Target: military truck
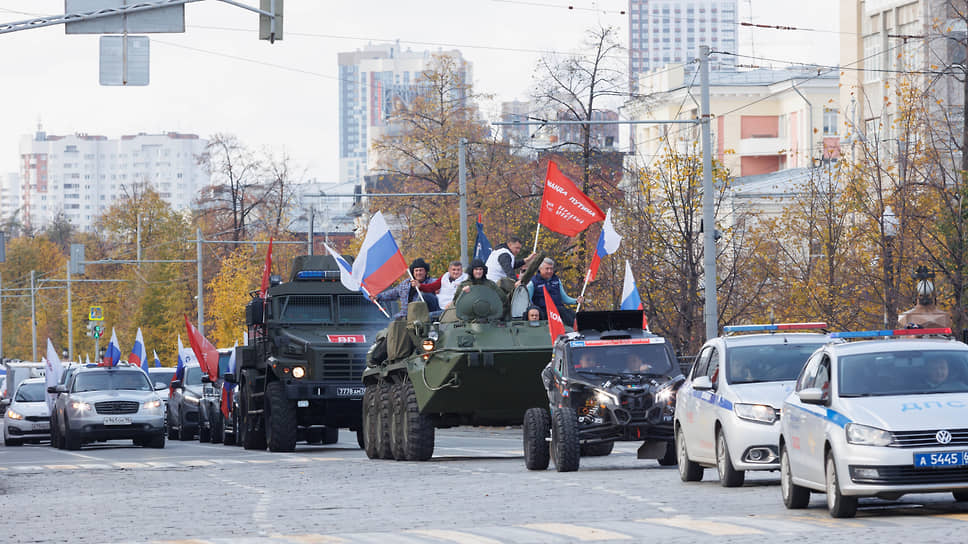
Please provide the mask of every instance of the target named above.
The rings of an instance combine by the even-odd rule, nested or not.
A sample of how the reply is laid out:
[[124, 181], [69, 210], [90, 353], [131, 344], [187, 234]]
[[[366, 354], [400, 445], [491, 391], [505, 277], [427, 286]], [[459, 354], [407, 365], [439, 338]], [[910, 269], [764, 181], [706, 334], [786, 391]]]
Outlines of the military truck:
[[236, 373], [224, 373], [224, 379], [238, 385], [238, 439], [246, 449], [263, 449], [267, 447], [272, 451], [293, 451], [298, 439], [313, 443], [336, 443], [340, 427], [358, 432], [358, 442], [362, 448], [361, 420], [363, 389], [361, 382], [368, 345], [389, 320], [360, 293], [346, 289], [339, 280], [339, 269], [332, 256], [296, 256], [289, 281], [284, 283], [279, 276], [272, 276], [264, 299], [255, 291], [246, 308], [249, 345], [238, 348]]
[[[502, 291], [483, 285], [475, 285], [458, 297], [454, 305], [437, 318], [431, 319], [424, 302], [413, 302], [408, 307], [407, 320], [393, 320], [370, 349], [364, 374], [363, 421], [365, 451], [369, 458], [423, 461], [434, 455], [435, 429], [466, 425], [518, 425], [529, 408], [548, 405], [539, 372], [551, 359], [551, 344], [547, 321], [528, 322], [523, 317], [528, 304], [527, 290], [520, 286], [509, 298]], [[532, 266], [523, 279], [533, 272]]]

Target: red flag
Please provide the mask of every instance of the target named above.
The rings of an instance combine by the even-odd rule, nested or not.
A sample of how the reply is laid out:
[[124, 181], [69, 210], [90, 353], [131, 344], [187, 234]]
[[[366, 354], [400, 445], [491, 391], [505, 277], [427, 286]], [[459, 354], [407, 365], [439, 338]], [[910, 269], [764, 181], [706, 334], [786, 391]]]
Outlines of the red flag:
[[600, 209], [588, 196], [581, 192], [575, 184], [562, 173], [554, 162], [549, 161], [539, 218], [539, 223], [551, 230], [569, 236], [575, 236], [593, 223], [604, 220], [606, 216]]
[[270, 237], [268, 248], [261, 281], [260, 294], [261, 298], [265, 298], [267, 289], [268, 289], [270, 280], [272, 259], [272, 247], [273, 239]]
[[209, 341], [191, 324], [186, 315], [185, 322], [191, 347], [198, 361], [202, 371], [206, 373], [214, 383], [218, 378], [219, 354], [215, 346]]
[[553, 344], [558, 336], [566, 333], [565, 327], [556, 307], [548, 291], [546, 286], [542, 286], [544, 290], [544, 296], [548, 321], [552, 344]]

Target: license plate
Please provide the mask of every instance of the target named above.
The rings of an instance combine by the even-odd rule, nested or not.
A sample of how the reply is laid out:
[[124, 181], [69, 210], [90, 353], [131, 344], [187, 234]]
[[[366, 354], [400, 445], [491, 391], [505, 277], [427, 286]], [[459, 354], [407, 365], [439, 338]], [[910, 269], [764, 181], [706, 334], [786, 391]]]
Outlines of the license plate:
[[336, 390], [337, 396], [342, 397], [360, 397], [364, 394], [365, 388], [363, 385], [358, 387], [337, 387]]
[[946, 467], [958, 467], [968, 465], [968, 450], [960, 451], [918, 453], [914, 454], [914, 467], [919, 468]]
[[103, 422], [104, 425], [130, 425], [132, 422], [130, 417], [108, 416], [109, 417], [104, 417]]
[[45, 431], [49, 430], [49, 424], [47, 423], [36, 423], [32, 425], [32, 430], [37, 431]]

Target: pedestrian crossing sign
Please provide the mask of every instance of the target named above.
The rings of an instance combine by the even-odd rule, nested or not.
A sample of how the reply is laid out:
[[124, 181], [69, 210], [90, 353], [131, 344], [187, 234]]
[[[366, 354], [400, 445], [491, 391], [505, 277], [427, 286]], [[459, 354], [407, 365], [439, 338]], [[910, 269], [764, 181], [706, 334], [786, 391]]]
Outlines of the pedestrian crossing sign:
[[91, 321], [104, 321], [103, 310], [101, 306], [90, 306], [89, 309], [89, 315], [88, 319]]

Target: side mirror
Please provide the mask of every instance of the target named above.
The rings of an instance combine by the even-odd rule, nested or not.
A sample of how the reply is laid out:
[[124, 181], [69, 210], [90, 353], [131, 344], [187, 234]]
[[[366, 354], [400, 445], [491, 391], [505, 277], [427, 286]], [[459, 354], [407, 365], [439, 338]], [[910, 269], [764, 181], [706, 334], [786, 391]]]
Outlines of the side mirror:
[[181, 388], [182, 386], [182, 381], [180, 380], [174, 380], [170, 383], [169, 387], [174, 388]]
[[11, 403], [11, 399], [3, 398], [5, 399], [0, 400], [0, 406], [1, 406], [5, 407], [10, 405]]
[[701, 376], [695, 379], [694, 378], [692, 385], [694, 390], [701, 391], [707, 391], [713, 389], [713, 384], [708, 376]]
[[224, 374], [223, 378], [225, 382], [232, 383], [237, 383], [236, 377], [234, 373], [230, 372]]
[[156, 382], [154, 389], [156, 391], [168, 390], [169, 386], [165, 384], [160, 382]]
[[47, 388], [47, 392], [53, 394], [58, 394], [68, 392], [65, 385], [60, 384], [55, 386], [50, 386]]
[[829, 399], [826, 393], [819, 388], [807, 388], [798, 392], [798, 396], [801, 402], [808, 404], [825, 405], [829, 403]]

